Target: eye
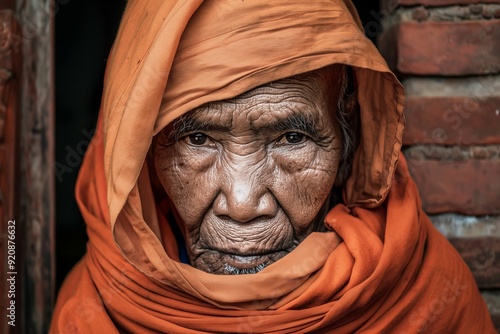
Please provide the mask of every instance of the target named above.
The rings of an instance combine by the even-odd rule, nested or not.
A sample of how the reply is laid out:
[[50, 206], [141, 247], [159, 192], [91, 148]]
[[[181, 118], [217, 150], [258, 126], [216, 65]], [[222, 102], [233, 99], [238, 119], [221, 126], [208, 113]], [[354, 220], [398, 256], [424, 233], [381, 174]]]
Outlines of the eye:
[[206, 144], [207, 140], [208, 142], [208, 137], [206, 134], [197, 132], [199, 133], [194, 133], [187, 136], [187, 139], [189, 143], [196, 146], [200, 146]]
[[289, 132], [285, 134], [278, 140], [277, 144], [298, 144], [304, 142], [306, 139], [306, 135], [299, 132]]

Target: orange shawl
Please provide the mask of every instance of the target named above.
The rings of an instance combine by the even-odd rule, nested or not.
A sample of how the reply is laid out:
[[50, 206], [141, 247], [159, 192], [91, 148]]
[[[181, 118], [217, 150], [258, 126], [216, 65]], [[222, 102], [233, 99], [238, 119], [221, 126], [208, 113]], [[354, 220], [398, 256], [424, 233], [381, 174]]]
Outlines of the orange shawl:
[[[52, 333], [113, 333], [120, 332], [153, 333], [247, 332], [260, 333], [332, 332], [437, 333], [449, 332], [486, 333], [494, 332], [488, 312], [468, 269], [450, 245], [433, 227], [421, 209], [418, 194], [400, 151], [403, 126], [403, 89], [372, 44], [365, 38], [355, 10], [348, 0], [291, 1], [223, 0], [200, 1], [129, 0], [108, 64], [98, 129], [81, 168], [76, 193], [89, 235], [87, 254], [69, 275], [60, 291], [51, 327]], [[178, 261], [176, 240], [165, 217], [165, 207], [155, 203], [145, 159], [154, 135], [178, 116], [206, 102], [230, 98], [264, 83], [323, 67], [334, 62], [352, 66], [356, 79], [361, 118], [362, 137], [344, 193], [344, 203], [332, 208], [324, 222], [341, 237], [340, 243], [334, 233], [313, 233], [290, 254], [256, 274], [231, 276], [208, 274]]]

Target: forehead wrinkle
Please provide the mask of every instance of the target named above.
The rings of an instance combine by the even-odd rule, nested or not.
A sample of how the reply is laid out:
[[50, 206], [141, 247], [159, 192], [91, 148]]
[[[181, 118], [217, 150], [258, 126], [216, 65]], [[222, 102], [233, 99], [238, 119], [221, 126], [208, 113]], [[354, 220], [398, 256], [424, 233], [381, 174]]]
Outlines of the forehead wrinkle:
[[271, 106], [267, 106], [268, 110], [262, 113], [257, 112], [253, 117], [249, 117], [251, 128], [255, 131], [259, 131], [263, 129], [285, 130], [289, 129], [302, 130], [306, 131], [312, 134], [311, 132], [317, 132], [319, 124], [320, 112], [316, 105], [309, 103], [308, 104], [295, 102], [293, 103], [282, 103], [276, 109]]
[[[248, 122], [247, 126], [253, 131], [263, 128], [270, 128], [267, 124], [272, 123], [283, 127], [281, 120], [290, 125], [299, 120], [298, 118], [290, 119], [290, 116], [307, 113], [307, 123], [317, 125], [315, 119], [321, 117], [321, 110], [325, 103], [325, 88], [322, 76], [313, 72], [307, 74], [283, 79], [265, 84], [243, 93], [236, 97], [225, 100], [209, 102], [180, 117], [177, 123], [177, 129], [194, 124], [199, 126], [200, 130], [204, 129], [223, 130], [229, 131], [234, 128], [236, 119], [241, 117]], [[246, 125], [238, 123], [238, 127]], [[305, 119], [300, 121], [304, 124]]]
[[233, 125], [233, 114], [231, 113], [225, 112], [222, 102], [225, 101], [217, 101], [208, 103], [196, 108], [184, 115], [179, 118], [178, 121], [182, 125], [183, 122], [186, 125], [194, 124], [201, 125], [198, 127], [205, 129], [211, 128], [216, 129], [231, 129]]
[[[318, 73], [313, 72], [308, 74], [283, 79], [265, 84], [244, 93], [230, 100], [238, 105], [246, 105], [250, 110], [248, 117], [253, 128], [265, 127], [265, 123], [272, 122], [277, 118], [283, 119], [288, 117], [292, 114], [302, 114], [306, 112], [309, 119], [314, 120], [323, 116], [322, 111], [327, 104], [326, 94], [327, 90], [326, 83]], [[276, 113], [285, 115], [276, 117]], [[264, 124], [259, 124], [262, 118]], [[262, 112], [263, 108], [266, 112]]]
[[239, 105], [246, 105], [252, 107], [264, 102], [267, 103], [279, 104], [288, 101], [293, 101], [306, 103], [311, 101], [305, 97], [317, 97], [318, 92], [307, 85], [295, 82], [293, 84], [285, 83], [270, 83], [256, 88], [228, 100], [226, 101]]

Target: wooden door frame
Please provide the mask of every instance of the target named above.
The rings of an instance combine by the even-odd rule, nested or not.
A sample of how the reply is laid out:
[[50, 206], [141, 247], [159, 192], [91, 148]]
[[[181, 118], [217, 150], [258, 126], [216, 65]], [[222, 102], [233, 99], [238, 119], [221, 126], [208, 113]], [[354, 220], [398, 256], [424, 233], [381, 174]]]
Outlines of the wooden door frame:
[[[4, 311], [11, 302], [15, 300], [15, 326], [11, 326], [3, 310], [0, 331], [4, 333], [48, 333], [54, 300], [55, 272], [54, 257], [55, 253], [54, 238], [55, 211], [54, 194], [54, 174], [51, 166], [54, 160], [54, 96], [53, 45], [54, 17], [57, 2], [47, 0], [0, 0], [0, 129], [4, 134], [0, 141], [0, 206], [1, 284], [0, 305]], [[9, 221], [15, 221], [15, 274], [9, 274], [8, 261]], [[9, 287], [6, 278], [11, 276], [15, 277], [15, 298], [8, 298]]]

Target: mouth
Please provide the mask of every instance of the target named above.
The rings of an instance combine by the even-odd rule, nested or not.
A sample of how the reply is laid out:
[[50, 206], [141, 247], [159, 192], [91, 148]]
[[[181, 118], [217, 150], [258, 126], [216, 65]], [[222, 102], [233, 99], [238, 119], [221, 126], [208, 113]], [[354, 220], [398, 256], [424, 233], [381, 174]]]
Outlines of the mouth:
[[275, 262], [287, 254], [287, 251], [280, 250], [278, 251], [274, 251], [257, 254], [248, 255], [220, 252], [220, 260], [223, 265], [223, 274], [229, 274], [233, 275], [242, 274], [254, 274], [259, 272], [271, 264]]
[[263, 263], [255, 267], [249, 268], [240, 268], [232, 266], [226, 263], [224, 266], [224, 274], [231, 275], [253, 274], [255, 274], [261, 271], [270, 264], [266, 263]]
[[244, 252], [240, 250], [228, 249], [218, 249], [212, 248], [205, 248], [193, 257], [191, 259], [191, 265], [196, 268], [204, 271], [208, 273], [223, 275], [252, 274], [258, 273], [268, 266], [282, 258], [293, 250], [296, 247], [291, 247], [287, 249], [280, 248], [276, 250], [265, 251], [254, 249], [248, 249]]

